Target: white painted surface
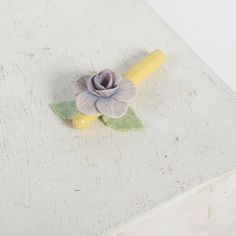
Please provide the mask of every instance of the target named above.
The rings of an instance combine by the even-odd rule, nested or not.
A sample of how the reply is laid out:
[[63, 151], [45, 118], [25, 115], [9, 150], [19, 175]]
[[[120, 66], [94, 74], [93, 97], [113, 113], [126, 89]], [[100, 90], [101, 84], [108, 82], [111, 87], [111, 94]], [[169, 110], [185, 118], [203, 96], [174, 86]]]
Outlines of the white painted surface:
[[[224, 85], [215, 75], [155, 13], [143, 0], [133, 0], [109, 1], [105, 0], [67, 1], [46, 0], [38, 1], [26, 0], [21, 2], [5, 0], [0, 0], [0, 108], [0, 189], [0, 235], [8, 236], [21, 235], [72, 235], [95, 236], [144, 212], [218, 175], [236, 167], [235, 151], [236, 127], [235, 121], [236, 113], [235, 94]], [[104, 68], [113, 68], [122, 73], [147, 52], [159, 47], [168, 54], [168, 62], [141, 85], [138, 97], [132, 105], [146, 126], [143, 132], [121, 133], [111, 130], [98, 122], [90, 129], [82, 131], [75, 130], [55, 116], [49, 108], [48, 103], [72, 98], [71, 89], [72, 81], [79, 75], [89, 71]]]
[[232, 88], [236, 91], [236, 73], [235, 66], [236, 44], [236, 26], [235, 28], [236, 16], [235, 12], [236, 6], [236, 0], [180, 0], [176, 1], [170, 0], [147, 0], [151, 5], [177, 32], [206, 63]]
[[162, 205], [159, 208], [149, 211], [142, 216], [135, 219], [117, 229], [112, 232], [108, 232], [103, 236], [155, 236], [159, 235], [164, 236], [214, 236], [221, 236], [225, 235], [230, 236], [235, 236], [236, 228], [235, 226], [236, 222], [236, 188], [235, 190], [236, 182], [236, 175], [235, 171], [221, 176], [208, 183], [198, 187], [186, 193], [181, 196]]

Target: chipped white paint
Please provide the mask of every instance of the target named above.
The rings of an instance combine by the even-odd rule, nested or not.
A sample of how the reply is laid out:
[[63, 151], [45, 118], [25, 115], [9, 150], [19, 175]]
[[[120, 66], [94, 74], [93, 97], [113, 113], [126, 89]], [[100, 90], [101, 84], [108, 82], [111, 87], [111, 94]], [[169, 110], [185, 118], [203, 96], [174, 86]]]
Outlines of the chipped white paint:
[[[22, 1], [0, 0], [0, 165], [0, 235], [8, 236], [21, 235], [72, 235], [95, 236], [126, 221], [131, 218], [157, 206], [161, 203], [218, 175], [236, 167], [236, 123], [236, 107], [235, 96], [216, 76], [154, 12], [143, 0], [126, 0], [112, 1], [104, 0], [68, 1], [44, 0], [38, 1], [26, 0]], [[62, 121], [49, 110], [48, 103], [72, 98], [71, 91], [71, 83], [78, 75], [103, 68], [113, 68], [122, 73], [147, 52], [159, 47], [168, 54], [168, 62], [140, 86], [139, 95], [132, 105], [147, 127], [143, 132], [119, 133], [108, 128], [98, 122], [90, 129], [82, 131], [72, 129], [70, 125]]]

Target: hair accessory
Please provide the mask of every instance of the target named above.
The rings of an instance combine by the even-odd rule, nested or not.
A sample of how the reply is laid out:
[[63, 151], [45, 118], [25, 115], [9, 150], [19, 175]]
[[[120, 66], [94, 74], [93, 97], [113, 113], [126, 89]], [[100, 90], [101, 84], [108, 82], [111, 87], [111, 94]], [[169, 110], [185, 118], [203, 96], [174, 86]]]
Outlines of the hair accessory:
[[122, 131], [137, 130], [142, 129], [143, 125], [139, 118], [137, 117], [132, 108], [127, 105], [136, 96], [136, 87], [140, 82], [164, 63], [165, 59], [164, 53], [159, 50], [156, 50], [144, 58], [130, 69], [122, 76], [115, 72], [109, 69], [106, 69], [92, 75], [82, 77], [77, 80], [74, 85], [74, 91], [75, 101], [59, 102], [61, 103], [50, 104], [51, 109], [61, 118], [67, 120], [72, 120], [73, 127], [81, 129], [87, 128], [95, 121], [99, 118], [103, 121], [105, 125], [114, 129]]

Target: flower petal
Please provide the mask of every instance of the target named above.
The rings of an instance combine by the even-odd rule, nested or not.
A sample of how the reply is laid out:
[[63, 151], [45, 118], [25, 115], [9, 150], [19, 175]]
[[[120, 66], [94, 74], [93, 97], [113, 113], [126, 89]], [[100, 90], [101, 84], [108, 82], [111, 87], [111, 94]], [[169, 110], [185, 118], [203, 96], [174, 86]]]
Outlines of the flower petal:
[[76, 99], [76, 105], [78, 110], [83, 113], [89, 115], [93, 115], [100, 114], [96, 107], [96, 102], [98, 99], [98, 97], [94, 95], [87, 91], [84, 91], [77, 94]]
[[91, 93], [95, 95], [99, 96], [95, 91], [94, 82], [94, 78], [98, 75], [94, 75], [90, 76], [87, 80], [87, 89], [85, 90], [87, 90]]
[[118, 88], [117, 85], [116, 87], [108, 89], [102, 90], [95, 90], [96, 94], [100, 95], [102, 97], [109, 97], [113, 95], [114, 93], [115, 95], [115, 93]]
[[121, 82], [122, 78], [120, 74], [118, 73], [113, 72], [114, 74], [114, 85], [112, 86], [115, 86], [119, 84]]
[[135, 97], [136, 93], [136, 88], [134, 84], [130, 81], [126, 79], [123, 79], [118, 86], [118, 88], [113, 96], [113, 98], [119, 101], [126, 102], [131, 100]]
[[94, 89], [101, 90], [105, 89], [105, 88], [101, 83], [99, 75], [95, 75], [93, 78], [92, 82], [93, 82]]
[[123, 116], [127, 111], [128, 110], [128, 106], [127, 103], [122, 102], [115, 100], [111, 97], [107, 98], [102, 98], [102, 97], [98, 99], [96, 103], [96, 106], [99, 112], [104, 115], [113, 118], [119, 118]]
[[75, 81], [73, 88], [73, 93], [75, 97], [78, 93], [85, 91], [87, 91], [87, 81], [89, 77], [90, 76], [84, 76], [82, 77], [81, 77]]

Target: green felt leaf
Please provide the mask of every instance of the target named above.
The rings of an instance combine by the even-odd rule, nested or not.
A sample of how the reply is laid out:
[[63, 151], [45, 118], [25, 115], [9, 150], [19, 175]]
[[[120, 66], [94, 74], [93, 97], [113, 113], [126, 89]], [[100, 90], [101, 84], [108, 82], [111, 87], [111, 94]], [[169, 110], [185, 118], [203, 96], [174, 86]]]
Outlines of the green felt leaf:
[[120, 118], [110, 118], [103, 115], [101, 118], [102, 120], [107, 126], [112, 128], [116, 130], [122, 131], [126, 131], [139, 130], [143, 128], [143, 125], [139, 118], [137, 117], [135, 113], [131, 107], [129, 107], [127, 113], [123, 116]]
[[67, 120], [72, 120], [75, 115], [78, 111], [76, 107], [76, 105], [75, 101], [65, 101], [67, 102], [63, 102], [51, 104], [49, 105], [50, 107], [54, 112], [56, 114], [61, 118]]

